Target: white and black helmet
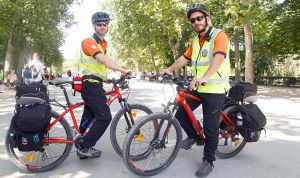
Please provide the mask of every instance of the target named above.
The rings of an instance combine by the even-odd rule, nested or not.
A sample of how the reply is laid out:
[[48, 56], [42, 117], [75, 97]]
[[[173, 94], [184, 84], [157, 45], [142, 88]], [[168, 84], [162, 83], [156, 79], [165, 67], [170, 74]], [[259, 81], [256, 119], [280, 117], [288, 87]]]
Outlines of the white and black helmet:
[[196, 4], [192, 4], [187, 8], [187, 12], [186, 14], [188, 19], [189, 19], [191, 14], [194, 12], [199, 11], [203, 13], [204, 13], [205, 16], [209, 16], [210, 14], [208, 9], [204, 4], [200, 3], [194, 3]]
[[91, 19], [92, 23], [93, 24], [94, 24], [98, 22], [109, 22], [110, 20], [110, 19], [109, 15], [105, 12], [98, 12], [94, 13]]

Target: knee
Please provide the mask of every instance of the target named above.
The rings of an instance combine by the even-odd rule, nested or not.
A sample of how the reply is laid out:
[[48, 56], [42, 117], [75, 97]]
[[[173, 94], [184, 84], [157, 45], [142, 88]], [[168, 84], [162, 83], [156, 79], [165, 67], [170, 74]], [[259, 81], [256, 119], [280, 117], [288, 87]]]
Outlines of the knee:
[[96, 120], [98, 120], [109, 124], [111, 122], [112, 118], [112, 117], [111, 113], [105, 113], [104, 112], [100, 113], [100, 114], [96, 116]]

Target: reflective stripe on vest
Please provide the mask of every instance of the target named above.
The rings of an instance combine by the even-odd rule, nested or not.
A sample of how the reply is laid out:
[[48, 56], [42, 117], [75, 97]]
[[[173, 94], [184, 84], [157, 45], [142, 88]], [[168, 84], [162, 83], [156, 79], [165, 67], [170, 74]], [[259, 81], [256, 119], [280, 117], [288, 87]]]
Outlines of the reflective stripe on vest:
[[[193, 47], [192, 56], [192, 69], [194, 73], [194, 75], [200, 78], [205, 74], [208, 69], [211, 62], [212, 59], [213, 61], [213, 56], [214, 42], [217, 35], [221, 30], [214, 28], [213, 27], [210, 34], [211, 38], [210, 41], [205, 41], [202, 47], [201, 48], [199, 42], [199, 38], [197, 35], [194, 39], [192, 43], [192, 49]], [[205, 86], [198, 87], [197, 90], [198, 92], [207, 93], [225, 93], [229, 88], [230, 63], [229, 62], [229, 51], [230, 45], [229, 43], [226, 57], [217, 72], [210, 77]]]
[[[102, 64], [96, 59], [92, 56], [90, 56], [86, 55], [81, 49], [81, 61], [80, 65], [84, 68], [82, 72], [83, 75], [93, 75], [98, 77], [102, 79], [102, 80], [106, 80], [107, 78], [107, 76], [106, 67]], [[98, 46], [100, 50], [101, 53], [105, 55], [106, 54], [103, 48], [99, 43]], [[91, 40], [92, 38], [95, 42], [94, 38], [91, 37]]]

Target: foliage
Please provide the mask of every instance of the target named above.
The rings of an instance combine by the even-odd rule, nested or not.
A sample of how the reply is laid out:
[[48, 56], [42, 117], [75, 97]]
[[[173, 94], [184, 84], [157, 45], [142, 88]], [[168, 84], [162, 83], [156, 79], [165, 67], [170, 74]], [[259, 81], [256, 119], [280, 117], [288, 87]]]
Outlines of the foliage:
[[[292, 0], [286, 0], [282, 4], [278, 4], [273, 0], [252, 0], [248, 1], [244, 0], [239, 1], [231, 0], [210, 0], [206, 2], [211, 12], [212, 21], [214, 26], [225, 30], [230, 36], [231, 42], [233, 42], [233, 35], [237, 33], [240, 45], [241, 55], [241, 71], [245, 73], [245, 49], [247, 48], [244, 43], [243, 27], [246, 22], [251, 22], [252, 30], [254, 53], [254, 61], [255, 75], [267, 75], [272, 74], [274, 67], [279, 69], [279, 63], [283, 63], [287, 57], [291, 57], [295, 59], [299, 58], [300, 24], [300, 3]], [[190, 40], [194, 35], [190, 28], [185, 16], [185, 9], [187, 4], [200, 1], [178, 1], [174, 0], [168, 1], [147, 1], [143, 0], [133, 1], [128, 1], [114, 0], [117, 21], [114, 23], [112, 32], [114, 45], [118, 50], [119, 58], [131, 67], [149, 71], [154, 71], [150, 60], [153, 56], [157, 68], [168, 66], [174, 62], [174, 54], [168, 40], [171, 36], [172, 43], [176, 43], [179, 31], [181, 31], [182, 38], [177, 52], [177, 56], [182, 54], [186, 49]], [[299, 70], [299, 66], [295, 65], [296, 68], [289, 70], [286, 68], [280, 68], [284, 72], [277, 74], [284, 76], [293, 75], [292, 70]], [[233, 51], [231, 51], [231, 66], [234, 66]]]
[[266, 41], [266, 44], [273, 54], [280, 56], [285, 56], [294, 55], [294, 59], [295, 58], [299, 59], [300, 55], [300, 30], [299, 32], [300, 26], [300, 5], [299, 1], [291, 0], [287, 0], [281, 4], [276, 5], [270, 10], [268, 18], [269, 20], [269, 33], [267, 34], [268, 44]]
[[[111, 12], [113, 20], [110, 29], [112, 43], [122, 64], [134, 70], [141, 71], [153, 72], [172, 64], [177, 57], [184, 53], [194, 34], [190, 27], [185, 15], [185, 10], [187, 5], [198, 0], [171, 0], [167, 1], [161, 0], [152, 1], [142, 0], [108, 0], [105, 8]], [[243, 25], [247, 22], [251, 22], [254, 47], [255, 76], [268, 75], [291, 76], [300, 71], [298, 62], [292, 61], [300, 58], [300, 2], [293, 0], [286, 0], [278, 5], [275, 0], [243, 0], [239, 1], [231, 0], [210, 0], [205, 2], [211, 11], [213, 25], [226, 31], [230, 36], [231, 42], [233, 42], [233, 35], [237, 34], [240, 43], [242, 72], [245, 72], [245, 50], [243, 30]], [[47, 65], [57, 66], [59, 71], [62, 66], [63, 57], [59, 49], [63, 42], [63, 30], [73, 24], [73, 15], [69, 13], [68, 8], [79, 0], [58, 0], [54, 1], [34, 0], [0, 0], [0, 66], [2, 70], [10, 36], [9, 35], [12, 31], [12, 37], [14, 68], [18, 66], [28, 41], [30, 45], [30, 52], [37, 51], [42, 54], [42, 58]], [[234, 66], [233, 51], [231, 51], [231, 66]], [[101, 5], [106, 4], [101, 1]]]
[[[181, 55], [186, 49], [186, 45], [190, 39], [191, 31], [188, 25], [184, 12], [186, 4], [175, 0], [165, 1], [146, 1], [142, 0], [134, 1], [129, 1], [113, 0], [118, 21], [114, 23], [112, 31], [113, 43], [116, 49], [118, 49], [119, 58], [125, 61], [130, 66], [134, 68], [137, 66], [144, 71], [154, 71], [152, 61], [154, 61], [154, 68], [161, 68], [174, 62], [174, 58], [177, 58], [179, 54]], [[172, 47], [174, 47], [178, 41], [179, 45], [177, 51], [172, 51]], [[169, 46], [173, 44], [174, 46]]]
[[[7, 40], [0, 40], [0, 53], [5, 54], [8, 43], [9, 33], [13, 32], [12, 40], [12, 44], [14, 48], [13, 60], [18, 61], [18, 54], [25, 46], [27, 41], [30, 43], [32, 51], [36, 51], [40, 53], [44, 62], [48, 65], [61, 65], [63, 58], [60, 50], [59, 49], [63, 42], [63, 27], [69, 27], [73, 22], [73, 15], [69, 14], [68, 8], [77, 0], [59, 0], [55, 1], [33, 0], [5, 0], [0, 2], [0, 11], [1, 15], [0, 20], [0, 37]], [[4, 62], [4, 56], [0, 56], [0, 61]]]

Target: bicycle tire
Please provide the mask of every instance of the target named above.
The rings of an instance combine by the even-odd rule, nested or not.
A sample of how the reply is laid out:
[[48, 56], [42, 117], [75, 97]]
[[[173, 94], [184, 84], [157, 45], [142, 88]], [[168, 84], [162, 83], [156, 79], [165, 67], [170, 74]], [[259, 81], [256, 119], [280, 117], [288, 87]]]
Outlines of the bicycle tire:
[[[247, 142], [244, 139], [241, 135], [242, 134], [235, 134], [233, 138], [228, 138], [226, 143], [226, 138], [222, 137], [221, 138], [223, 139], [219, 139], [219, 143], [216, 152], [216, 156], [219, 158], [224, 159], [231, 158], [238, 154], [245, 146]], [[238, 105], [232, 105], [225, 108], [224, 109], [223, 111], [234, 123], [236, 119], [236, 114], [238, 110]], [[234, 128], [231, 126], [227, 126], [225, 129], [225, 126], [221, 124], [223, 119], [224, 119], [222, 115], [221, 114], [220, 121], [220, 126], [219, 133], [224, 133], [224, 132], [228, 133], [229, 130], [229, 132], [233, 132]], [[228, 148], [229, 152], [224, 150]], [[222, 141], [222, 140], [224, 139], [224, 145]], [[230, 151], [230, 147], [234, 147], [231, 149]]]
[[[18, 167], [22, 170], [28, 172], [33, 172], [37, 173], [41, 172], [45, 172], [49, 171], [53, 169], [63, 162], [68, 156], [69, 155], [73, 145], [71, 144], [64, 144], [65, 146], [61, 155], [59, 156], [54, 155], [52, 150], [51, 150], [50, 146], [55, 144], [44, 144], [43, 148], [46, 150], [42, 151], [19, 152], [18, 148], [13, 146], [12, 137], [10, 136], [11, 132], [11, 128], [9, 128], [6, 135], [6, 139], [5, 143], [6, 151], [11, 161]], [[61, 129], [60, 125], [59, 127], [56, 125], [61, 124], [63, 128], [65, 133], [66, 139], [71, 140], [73, 140], [73, 137], [71, 129], [69, 124], [65, 118], [62, 118], [59, 122], [54, 125], [47, 133], [51, 139], [51, 135], [56, 131], [54, 127], [57, 126], [57, 129], [61, 130]], [[33, 159], [41, 158], [42, 159], [41, 164], [47, 162], [46, 160], [50, 154], [50, 160], [54, 158], [55, 160], [49, 164], [42, 165], [38, 165], [39, 161]], [[60, 115], [54, 111], [51, 111], [50, 114], [52, 119], [57, 119]], [[46, 155], [46, 159], [42, 158], [42, 154], [44, 157], [48, 152], [48, 155]], [[18, 155], [24, 154], [26, 154], [22, 157]], [[28, 160], [21, 160], [22, 158], [26, 159]], [[30, 161], [29, 158], [33, 160]], [[64, 133], [60, 133], [58, 134], [62, 134]], [[51, 154], [49, 153], [52, 152]]]
[[[182, 134], [181, 127], [177, 119], [171, 119], [171, 115], [166, 113], [152, 113], [137, 122], [128, 133], [124, 143], [123, 151], [123, 160], [127, 169], [134, 174], [140, 176], [152, 176], [157, 174], [167, 168], [176, 158], [179, 151], [182, 139]], [[167, 142], [164, 142], [162, 147], [158, 148], [146, 148], [147, 150], [151, 150], [151, 153], [146, 155], [143, 159], [132, 159], [133, 155], [131, 152], [131, 148], [135, 148], [131, 145], [134, 138], [136, 138], [137, 133], [143, 132], [143, 126], [152, 121], [153, 120], [157, 120], [159, 124], [161, 122], [158, 120], [162, 120], [170, 122], [171, 126], [168, 133], [168, 137]], [[163, 163], [159, 163], [159, 166], [154, 168], [152, 167], [148, 170], [134, 163], [141, 161], [145, 161], [149, 158], [151, 163], [151, 161], [156, 162], [150, 159], [151, 155], [152, 156], [156, 157], [156, 154], [161, 156], [157, 159], [163, 160], [164, 156], [161, 152], [163, 149], [167, 149], [172, 147], [174, 144], [174, 148], [171, 152], [169, 157], [165, 157], [165, 161]], [[175, 139], [170, 138], [170, 132], [174, 129], [176, 137]], [[157, 142], [153, 142], [152, 137], [146, 136], [143, 138], [150, 138], [152, 143], [158, 143], [156, 146], [161, 143], [159, 138]], [[159, 133], [159, 136], [165, 132], [166, 128], [164, 130], [163, 127]], [[172, 144], [172, 140], [176, 141]], [[141, 154], [145, 154], [144, 150]], [[146, 165], [145, 163], [141, 165]]]
[[[122, 139], [122, 135], [118, 136], [120, 135], [117, 136], [117, 128], [120, 124], [120, 120], [124, 115], [127, 111], [127, 109], [125, 108], [121, 108], [116, 114], [113, 118], [110, 128], [110, 140], [113, 148], [116, 153], [121, 157], [123, 156], [123, 153], [122, 148], [125, 138], [129, 130], [128, 129], [128, 128], [133, 126], [128, 126], [127, 124], [127, 128], [123, 128], [124, 134], [125, 135]], [[130, 104], [129, 106], [132, 111], [136, 110], [141, 111], [145, 114], [148, 115], [152, 113], [152, 111], [147, 107], [143, 105], [139, 104]], [[122, 146], [120, 146], [121, 144]], [[140, 120], [140, 117], [139, 118]]]

